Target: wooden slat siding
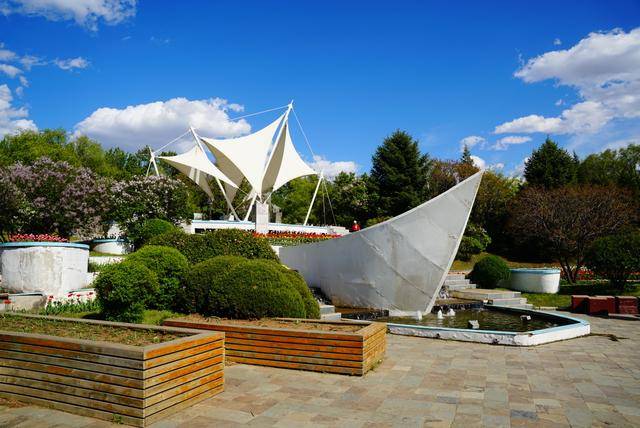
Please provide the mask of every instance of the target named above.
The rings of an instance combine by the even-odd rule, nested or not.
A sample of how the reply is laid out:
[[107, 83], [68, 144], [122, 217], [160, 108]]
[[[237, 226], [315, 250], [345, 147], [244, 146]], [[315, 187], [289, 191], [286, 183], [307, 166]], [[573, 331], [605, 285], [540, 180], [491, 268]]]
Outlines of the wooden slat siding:
[[[82, 341], [82, 347], [74, 346], [74, 340], [65, 338], [61, 347], [55, 338], [44, 337], [48, 340], [33, 342], [35, 335], [0, 332], [6, 338], [17, 337], [16, 342], [0, 341], [0, 396], [43, 405], [74, 413], [138, 426], [142, 426], [218, 393], [224, 389], [224, 333], [214, 333], [192, 330], [162, 327], [163, 331], [187, 332], [190, 336], [163, 343], [140, 347], [132, 347], [136, 352], [129, 355], [137, 358], [128, 358], [114, 354], [108, 347], [115, 345], [116, 353], [122, 350], [117, 344], [98, 342], [94, 347], [90, 341]], [[110, 353], [88, 352], [84, 355], [80, 349], [103, 350]], [[155, 329], [144, 325], [143, 329]]]
[[[207, 360], [212, 364], [216, 364], [216, 361], [211, 361], [212, 359], [208, 353], [202, 353], [194, 356], [158, 367], [150, 369], [144, 371], [145, 380], [144, 381], [147, 386], [158, 383], [156, 379], [159, 375], [172, 372], [172, 371], [191, 366], [200, 362]], [[223, 360], [224, 354], [222, 353], [215, 357], [216, 359]]]
[[0, 361], [4, 358], [55, 365], [75, 369], [93, 371], [106, 374], [114, 374], [119, 376], [142, 380], [143, 372], [139, 370], [129, 369], [111, 366], [61, 358], [53, 356], [49, 356], [19, 352], [0, 350]]
[[[0, 390], [0, 397], [17, 400], [21, 402], [30, 403], [44, 407], [51, 408], [83, 416], [91, 417], [109, 421], [114, 421], [115, 417], [113, 413], [99, 410], [93, 408], [83, 407], [78, 405], [59, 402], [53, 402], [48, 399], [44, 399], [28, 395], [24, 395], [14, 392], [8, 393]], [[144, 427], [144, 419], [120, 415], [118, 422], [125, 424], [138, 427]]]
[[228, 332], [254, 333], [259, 334], [276, 334], [279, 336], [287, 336], [303, 338], [317, 338], [335, 340], [340, 340], [362, 342], [363, 340], [362, 336], [357, 333], [305, 330], [295, 329], [252, 326], [225, 324], [216, 324], [185, 321], [177, 319], [164, 320], [163, 325], [179, 327], [184, 327], [192, 329], [221, 331]]
[[277, 319], [285, 322], [343, 326], [348, 324], [360, 327], [354, 332], [334, 332], [307, 330], [297, 330], [293, 328], [278, 328], [223, 324], [202, 323], [181, 319], [165, 320], [165, 325], [205, 330], [224, 331], [226, 335], [225, 340], [226, 356], [228, 361], [285, 368], [292, 368], [328, 372], [362, 375], [384, 356], [386, 345], [386, 324], [359, 321], [345, 322], [311, 320]]
[[304, 370], [326, 373], [332, 373], [352, 375], [362, 375], [364, 371], [360, 368], [341, 367], [331, 366], [324, 366], [317, 364], [310, 364], [290, 362], [283, 361], [267, 360], [239, 357], [234, 357], [232, 361], [240, 363], [273, 367], [280, 368]]
[[0, 378], [3, 376], [12, 376], [57, 383], [67, 385], [74, 385], [82, 388], [140, 399], [144, 398], [143, 390], [140, 388], [130, 388], [101, 382], [97, 382], [80, 378], [73, 378], [44, 372], [28, 370], [21, 367], [12, 368], [8, 367], [0, 367]]
[[6, 358], [0, 358], [0, 367], [16, 367], [29, 370], [57, 375], [65, 376], [76, 379], [85, 379], [106, 384], [126, 387], [136, 389], [142, 389], [144, 384], [142, 379], [135, 379], [108, 374], [98, 373], [90, 371], [70, 368], [48, 364], [21, 360], [14, 360]]
[[43, 335], [28, 333], [18, 333], [1, 331], [0, 334], [0, 341], [50, 347], [73, 351], [77, 351], [102, 355], [127, 358], [134, 360], [143, 360], [143, 355], [141, 347], [136, 347], [107, 342], [92, 341], [62, 337], [52, 337]]
[[186, 349], [182, 349], [169, 354], [165, 354], [161, 356], [153, 358], [145, 359], [144, 364], [144, 369], [148, 369], [164, 365], [176, 361], [180, 360], [188, 356], [219, 350], [223, 348], [223, 339], [218, 339]]
[[54, 355], [72, 360], [86, 361], [127, 368], [140, 370], [143, 365], [143, 360], [137, 360], [98, 354], [90, 352], [74, 351], [58, 348], [43, 346], [39, 346], [20, 343], [13, 343], [4, 341], [0, 341], [0, 349], [11, 351], [16, 351], [34, 354], [49, 355]]
[[288, 342], [278, 342], [266, 340], [252, 340], [240, 339], [228, 336], [225, 341], [226, 348], [233, 344], [233, 346], [239, 345], [256, 346], [260, 346], [283, 349], [291, 349], [305, 351], [310, 351], [329, 352], [337, 354], [345, 354], [350, 356], [362, 354], [359, 348], [353, 347], [328, 346], [314, 345], [300, 344]]
[[204, 392], [196, 396], [184, 400], [167, 409], [159, 411], [145, 418], [145, 424], [147, 425], [155, 423], [163, 419], [172, 414], [185, 409], [204, 400], [212, 397], [224, 391], [224, 386], [219, 386]]

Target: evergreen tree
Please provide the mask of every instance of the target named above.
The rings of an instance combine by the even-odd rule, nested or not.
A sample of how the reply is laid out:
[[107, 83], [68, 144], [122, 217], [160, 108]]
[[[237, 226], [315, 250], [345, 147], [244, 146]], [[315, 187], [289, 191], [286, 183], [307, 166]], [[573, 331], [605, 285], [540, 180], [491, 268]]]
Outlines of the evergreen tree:
[[369, 195], [372, 216], [394, 216], [404, 212], [418, 205], [424, 201], [427, 178], [430, 161], [427, 155], [421, 154], [417, 142], [408, 133], [398, 130], [385, 139], [372, 158], [372, 168], [369, 183]]
[[532, 186], [539, 186], [548, 189], [558, 188], [575, 182], [577, 171], [577, 161], [565, 150], [561, 148], [553, 141], [547, 137], [545, 143], [536, 150], [534, 150], [531, 156], [525, 164], [525, 168], [524, 175], [527, 183]]
[[473, 160], [471, 157], [471, 153], [469, 147], [468, 149], [468, 145], [465, 144], [463, 150], [460, 160], [460, 163], [465, 165], [469, 165], [473, 166], [474, 165]]

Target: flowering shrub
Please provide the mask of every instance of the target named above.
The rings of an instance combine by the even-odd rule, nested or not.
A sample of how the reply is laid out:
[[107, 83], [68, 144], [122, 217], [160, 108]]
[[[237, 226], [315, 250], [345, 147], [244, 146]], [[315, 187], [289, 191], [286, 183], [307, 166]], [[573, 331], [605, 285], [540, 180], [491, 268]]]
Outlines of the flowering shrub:
[[19, 231], [28, 212], [28, 206], [25, 194], [15, 185], [11, 178], [11, 175], [7, 169], [0, 169], [0, 241], [4, 239], [5, 234]]
[[266, 234], [253, 233], [255, 237], [265, 238], [271, 245], [282, 246], [291, 246], [314, 242], [322, 241], [335, 238], [341, 236], [336, 234], [319, 234], [307, 233], [285, 232], [270, 232]]
[[110, 217], [117, 222], [127, 232], [132, 231], [137, 224], [149, 219], [162, 219], [177, 224], [191, 215], [188, 205], [188, 195], [186, 186], [182, 182], [163, 176], [137, 176], [130, 180], [115, 183], [111, 188], [111, 208]]
[[11, 242], [59, 242], [64, 243], [68, 242], [68, 239], [62, 238], [56, 235], [46, 234], [15, 234], [9, 236], [8, 241]]
[[59, 298], [55, 298], [51, 294], [48, 298], [44, 309], [40, 311], [40, 314], [45, 315], [54, 315], [67, 313], [95, 312], [100, 310], [98, 303], [95, 298], [96, 296], [93, 291], [89, 291], [85, 292], [80, 292], [70, 293], [65, 297]]
[[17, 231], [27, 231], [31, 233], [44, 234], [56, 233], [63, 237], [69, 237], [72, 233], [85, 234], [91, 233], [100, 227], [107, 209], [108, 196], [106, 182], [88, 169], [75, 167], [66, 162], [55, 162], [43, 156], [28, 167], [18, 163], [8, 168], [9, 180], [25, 196], [26, 204], [22, 211], [22, 221]]

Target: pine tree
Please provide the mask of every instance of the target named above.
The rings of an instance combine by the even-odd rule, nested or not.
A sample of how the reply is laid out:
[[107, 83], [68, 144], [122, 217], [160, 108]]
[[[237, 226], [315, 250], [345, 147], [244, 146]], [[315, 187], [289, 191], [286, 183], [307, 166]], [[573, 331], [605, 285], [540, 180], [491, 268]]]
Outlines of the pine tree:
[[545, 143], [535, 150], [525, 164], [525, 168], [524, 175], [527, 183], [532, 186], [540, 186], [549, 189], [561, 187], [575, 182], [577, 170], [577, 161], [565, 150], [561, 148], [553, 141], [548, 136]]
[[369, 183], [369, 197], [372, 207], [370, 215], [375, 216], [394, 216], [404, 212], [418, 205], [424, 201], [426, 183], [430, 161], [428, 156], [421, 154], [417, 142], [408, 133], [398, 130], [385, 139], [372, 158], [372, 166]]
[[474, 165], [470, 150], [467, 144], [465, 144], [463, 150], [460, 160], [460, 163], [466, 165]]

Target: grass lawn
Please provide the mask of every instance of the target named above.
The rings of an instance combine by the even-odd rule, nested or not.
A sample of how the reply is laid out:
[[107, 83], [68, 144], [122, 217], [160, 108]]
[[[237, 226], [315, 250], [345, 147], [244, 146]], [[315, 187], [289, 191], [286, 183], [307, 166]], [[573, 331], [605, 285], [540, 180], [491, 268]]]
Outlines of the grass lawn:
[[562, 308], [569, 307], [571, 302], [571, 295], [577, 295], [581, 294], [586, 295], [619, 295], [640, 297], [640, 284], [628, 284], [623, 289], [611, 286], [606, 282], [582, 281], [575, 285], [561, 284], [558, 294], [544, 294], [522, 293], [521, 296], [527, 298], [527, 301], [537, 307], [546, 306]]
[[[491, 254], [486, 252], [485, 252], [471, 256], [473, 257], [468, 261], [455, 260], [450, 270], [457, 271], [471, 271], [475, 263], [484, 257]], [[502, 257], [501, 257], [507, 264], [511, 268], [531, 268], [552, 267], [559, 268], [559, 264], [555, 262], [538, 263], [532, 262], [523, 262], [508, 260]]]

